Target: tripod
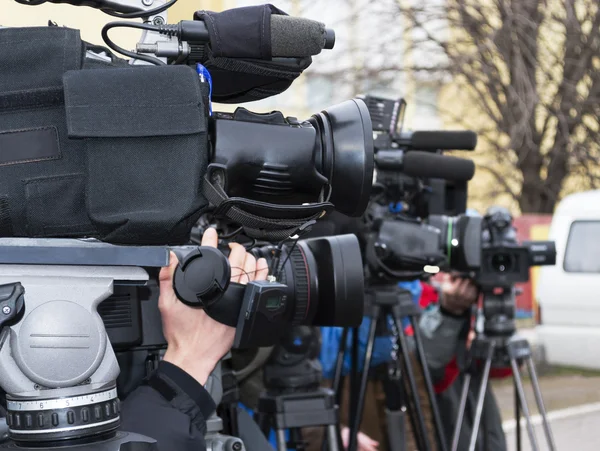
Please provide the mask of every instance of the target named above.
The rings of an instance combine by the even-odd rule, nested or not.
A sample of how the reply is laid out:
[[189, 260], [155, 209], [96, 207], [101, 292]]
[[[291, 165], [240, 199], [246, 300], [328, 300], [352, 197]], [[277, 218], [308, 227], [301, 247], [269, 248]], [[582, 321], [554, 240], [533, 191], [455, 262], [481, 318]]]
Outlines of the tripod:
[[[431, 407], [437, 443], [440, 451], [446, 451], [443, 427], [437, 406], [431, 377], [427, 367], [422, 340], [417, 322], [421, 313], [419, 307], [414, 303], [410, 292], [402, 289], [395, 284], [374, 287], [367, 295], [366, 316], [371, 319], [363, 371], [358, 392], [358, 396], [355, 402], [351, 402], [351, 422], [349, 451], [357, 450], [357, 434], [361, 424], [364, 407], [365, 396], [376, 333], [378, 329], [386, 328], [388, 315], [392, 317], [392, 331], [398, 345], [390, 364], [386, 382], [386, 397], [388, 402], [386, 413], [388, 428], [388, 443], [391, 451], [402, 451], [406, 450], [405, 424], [405, 411], [409, 410], [409, 417], [419, 448], [424, 451], [432, 449], [428, 435], [411, 359], [408, 341], [403, 331], [402, 318], [407, 317], [414, 331], [414, 341], [417, 358], [423, 373], [428, 397]], [[345, 328], [340, 346], [334, 379], [334, 389], [338, 395], [341, 391], [341, 377], [342, 363], [346, 348], [347, 329]], [[356, 329], [353, 334], [354, 341], [353, 348], [357, 347]], [[401, 366], [404, 371], [405, 378], [401, 377]], [[356, 355], [356, 348], [352, 352]]]
[[[475, 450], [483, 413], [484, 402], [492, 366], [505, 368], [510, 364], [515, 388], [515, 409], [517, 450], [521, 451], [521, 410], [525, 419], [532, 449], [536, 451], [540, 449], [535, 435], [525, 394], [524, 386], [520, 373], [520, 363], [526, 363], [528, 369], [537, 406], [541, 416], [543, 426], [549, 449], [555, 451], [556, 447], [545, 409], [529, 343], [515, 334], [516, 330], [514, 319], [515, 301], [515, 289], [511, 286], [495, 290], [483, 289], [483, 308], [485, 321], [483, 334], [478, 334], [471, 345], [469, 364], [462, 389], [458, 414], [452, 441], [452, 451], [458, 451], [461, 428], [463, 421], [472, 377], [480, 372], [480, 383], [477, 396], [473, 427], [469, 443], [469, 451]], [[478, 366], [483, 361], [483, 370]]]
[[[292, 331], [274, 351], [269, 363], [264, 368], [265, 391], [259, 398], [256, 420], [265, 435], [268, 435], [271, 428], [276, 431], [277, 451], [286, 451], [290, 448], [298, 450], [306, 450], [306, 445], [302, 436], [301, 428], [321, 426], [326, 428], [326, 438], [330, 451], [343, 450], [340, 433], [338, 408], [333, 390], [319, 387], [322, 377], [321, 365], [316, 358], [315, 350], [319, 344], [313, 328], [303, 326], [295, 327]], [[286, 443], [285, 430], [290, 431], [290, 441]]]

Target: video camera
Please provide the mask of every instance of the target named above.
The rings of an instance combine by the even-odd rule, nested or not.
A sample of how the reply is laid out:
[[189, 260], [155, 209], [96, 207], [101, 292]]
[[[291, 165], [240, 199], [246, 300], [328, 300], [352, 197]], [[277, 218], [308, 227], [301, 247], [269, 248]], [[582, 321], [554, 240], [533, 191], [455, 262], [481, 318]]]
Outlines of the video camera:
[[[474, 174], [474, 164], [469, 160], [416, 150], [455, 149], [474, 150], [477, 137], [471, 132], [415, 132], [411, 134], [396, 130], [403, 120], [406, 103], [401, 99], [395, 101], [367, 96], [365, 100], [370, 109], [375, 131], [375, 158], [377, 177], [375, 188], [379, 188], [367, 210], [367, 222], [378, 232], [372, 234], [365, 254], [371, 272], [383, 278], [410, 280], [421, 276], [425, 268], [451, 270], [472, 278], [482, 287], [505, 286], [529, 280], [529, 267], [555, 264], [554, 242], [544, 241], [517, 243], [510, 213], [503, 208], [492, 208], [484, 218], [465, 215], [467, 196], [467, 183]], [[436, 177], [443, 190], [435, 190]], [[398, 213], [393, 211], [399, 203], [402, 208]]]
[[486, 213], [484, 218], [485, 228], [482, 235], [481, 268], [476, 277], [477, 283], [483, 287], [501, 287], [510, 286], [516, 283], [527, 282], [529, 278], [529, 269], [534, 266], [544, 266], [556, 264], [556, 254], [555, 241], [525, 241], [519, 245], [516, 236], [516, 230], [512, 224], [512, 216], [507, 209], [500, 207], [491, 207]]
[[364, 98], [374, 123], [376, 180], [373, 188], [373, 195], [364, 217], [363, 237], [367, 266], [371, 275], [378, 279], [411, 280], [421, 277], [425, 266], [451, 266], [472, 269], [478, 267], [480, 263], [477, 254], [458, 245], [480, 236], [481, 229], [477, 219], [465, 216], [467, 193], [467, 183], [474, 175], [474, 163], [469, 160], [441, 155], [442, 149], [454, 149], [473, 150], [476, 144], [476, 135], [469, 131], [428, 131], [406, 132], [402, 130], [406, 106], [404, 99], [394, 100], [368, 96]]
[[[312, 62], [310, 56], [333, 45], [333, 33], [317, 22], [291, 18], [270, 5], [238, 9], [221, 13], [203, 12], [175, 26], [165, 25], [166, 10], [174, 0], [153, 8], [138, 0], [51, 0], [55, 3], [91, 6], [122, 18], [144, 17], [144, 24], [127, 24], [146, 30], [135, 54], [125, 52], [106, 37], [110, 24], [102, 32], [108, 47], [135, 60], [121, 60], [105, 48], [83, 42], [77, 30], [54, 26], [34, 28], [0, 28], [0, 41], [13, 43], [0, 49], [0, 240], [0, 360], [2, 388], [7, 392], [10, 435], [21, 447], [82, 443], [82, 448], [110, 434], [105, 448], [117, 449], [133, 437], [114, 433], [120, 422], [115, 383], [119, 370], [114, 352], [162, 347], [155, 278], [158, 269], [168, 264], [169, 249], [179, 256], [174, 288], [181, 302], [206, 310], [211, 317], [237, 328], [235, 344], [240, 347], [274, 343], [289, 324], [359, 325], [362, 317], [362, 263], [357, 238], [350, 236], [300, 241], [305, 230], [334, 208], [350, 216], [362, 216], [369, 199], [374, 170], [372, 128], [368, 109], [362, 100], [350, 100], [301, 121], [277, 111], [261, 115], [239, 107], [234, 113], [212, 112], [212, 101], [233, 103], [256, 100], [283, 92]], [[190, 244], [191, 232], [202, 215], [210, 211], [212, 217], [237, 226], [240, 233], [262, 246], [250, 250], [270, 260], [269, 280], [244, 286], [230, 282], [230, 266], [223, 251]], [[163, 52], [173, 43], [182, 54], [172, 57]], [[42, 4], [39, 0], [17, 0], [30, 5]], [[219, 403], [218, 386], [212, 394]]]

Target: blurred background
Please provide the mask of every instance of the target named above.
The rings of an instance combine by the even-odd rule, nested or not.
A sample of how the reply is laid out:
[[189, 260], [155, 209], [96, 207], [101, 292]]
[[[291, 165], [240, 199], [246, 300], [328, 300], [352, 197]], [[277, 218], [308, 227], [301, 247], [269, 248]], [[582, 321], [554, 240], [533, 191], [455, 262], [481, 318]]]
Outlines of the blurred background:
[[[554, 239], [557, 244], [557, 266], [533, 269], [531, 282], [521, 285], [517, 303], [521, 329], [533, 343], [545, 375], [542, 385], [550, 410], [586, 404], [586, 421], [600, 418], [600, 397], [600, 308], [596, 307], [596, 287], [600, 279], [600, 191], [600, 169], [597, 163], [600, 150], [600, 10], [597, 0], [276, 0], [271, 3], [287, 13], [323, 22], [336, 32], [336, 47], [313, 58], [313, 64], [285, 94], [243, 106], [261, 112], [277, 109], [287, 115], [302, 118], [348, 98], [367, 93], [394, 98], [403, 97], [408, 104], [404, 130], [473, 129], [480, 136], [477, 150], [460, 156], [474, 159], [477, 165], [476, 176], [469, 186], [469, 207], [483, 213], [491, 205], [504, 205], [513, 213], [520, 240]], [[111, 18], [92, 8], [47, 4], [36, 7], [22, 6], [11, 0], [0, 0], [0, 26], [44, 26], [51, 20], [62, 26], [81, 29], [84, 40], [100, 44], [100, 30]], [[265, 2], [250, 0], [181, 0], [169, 10], [169, 23], [192, 18], [194, 12], [203, 9], [216, 11]], [[132, 50], [140, 35], [134, 31], [117, 31], [113, 34], [121, 46]], [[497, 387], [502, 409], [512, 410], [512, 387]], [[576, 437], [585, 421], [577, 421], [566, 428]], [[231, 110], [234, 106], [219, 106], [221, 110]], [[593, 449], [575, 445], [569, 449]]]

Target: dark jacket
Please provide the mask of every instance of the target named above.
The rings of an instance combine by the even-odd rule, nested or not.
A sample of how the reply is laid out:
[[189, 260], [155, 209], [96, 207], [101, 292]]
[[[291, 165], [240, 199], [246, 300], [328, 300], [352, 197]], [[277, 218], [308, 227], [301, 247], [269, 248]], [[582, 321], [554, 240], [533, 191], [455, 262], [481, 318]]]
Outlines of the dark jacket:
[[160, 451], [206, 451], [206, 446], [204, 436], [206, 432], [206, 421], [216, 409], [214, 402], [207, 390], [188, 374], [176, 366], [163, 361], [147, 381], [131, 393], [123, 404], [121, 415], [121, 430], [141, 434], [155, 439], [158, 443]]

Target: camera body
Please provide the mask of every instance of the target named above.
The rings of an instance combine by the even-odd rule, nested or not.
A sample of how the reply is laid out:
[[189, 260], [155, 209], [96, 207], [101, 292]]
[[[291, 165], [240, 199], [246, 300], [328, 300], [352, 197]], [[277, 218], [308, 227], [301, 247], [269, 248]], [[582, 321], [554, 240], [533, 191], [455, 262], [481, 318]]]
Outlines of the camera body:
[[441, 155], [442, 148], [471, 149], [475, 147], [477, 137], [471, 132], [454, 132], [434, 131], [406, 132], [402, 130], [406, 104], [403, 99], [392, 100], [367, 95], [364, 99], [370, 111], [375, 135], [374, 145], [375, 151], [376, 180], [368, 209], [363, 218], [364, 226], [362, 231], [364, 250], [370, 275], [377, 279], [400, 280], [411, 280], [422, 277], [424, 267], [452, 267], [466, 272], [479, 268], [480, 262], [481, 219], [465, 216], [467, 193], [467, 182], [475, 173], [472, 161]]
[[529, 271], [531, 267], [536, 266], [554, 265], [556, 261], [556, 250], [554, 241], [526, 241], [518, 243], [516, 237], [516, 231], [512, 225], [512, 216], [507, 209], [500, 207], [491, 207], [484, 218], [484, 226], [481, 253], [481, 267], [474, 278], [481, 287], [508, 287], [518, 283], [527, 282], [529, 278]]

